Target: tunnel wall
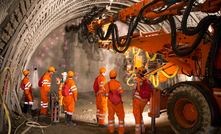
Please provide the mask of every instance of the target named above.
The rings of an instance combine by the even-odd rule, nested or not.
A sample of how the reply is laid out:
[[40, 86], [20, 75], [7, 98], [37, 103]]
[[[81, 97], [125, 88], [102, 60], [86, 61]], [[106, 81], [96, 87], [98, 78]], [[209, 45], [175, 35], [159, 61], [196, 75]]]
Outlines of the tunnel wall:
[[[69, 22], [68, 22], [61, 25], [50, 33], [40, 44], [36, 49], [27, 65], [25, 69], [29, 69], [31, 72], [30, 80], [33, 84], [33, 89], [36, 94], [40, 94], [39, 93], [38, 81], [43, 74], [47, 72], [47, 70], [50, 66], [54, 66], [57, 70], [52, 76], [52, 81], [51, 92], [57, 92], [59, 87], [56, 83], [56, 77], [62, 78], [61, 73], [65, 71], [67, 72], [70, 70], [74, 72], [75, 74], [73, 78], [77, 86], [79, 92], [83, 92], [92, 91], [93, 83], [95, 79], [99, 74], [100, 67], [104, 67], [107, 69], [106, 78], [109, 82], [109, 74], [110, 70], [116, 70], [118, 74], [116, 79], [119, 80], [125, 90], [131, 90], [132, 87], [127, 86], [123, 81], [124, 77], [125, 77], [126, 73], [124, 69], [124, 60], [125, 56], [122, 54], [117, 54], [111, 51], [102, 48], [98, 48], [96, 43], [89, 43], [86, 39], [82, 44], [78, 40], [78, 34], [75, 32], [65, 33], [64, 29], [65, 25], [70, 24], [68, 23], [72, 22], [72, 24], [77, 24], [79, 20], [74, 20]], [[119, 34], [123, 35], [127, 32], [128, 26], [122, 23], [118, 22], [117, 24], [119, 28]]]

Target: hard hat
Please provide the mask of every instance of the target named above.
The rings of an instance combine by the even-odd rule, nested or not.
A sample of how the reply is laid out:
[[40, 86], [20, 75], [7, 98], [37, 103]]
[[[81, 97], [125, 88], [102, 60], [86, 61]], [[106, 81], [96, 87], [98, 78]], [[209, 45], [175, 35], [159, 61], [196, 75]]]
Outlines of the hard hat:
[[138, 67], [140, 68], [137, 68], [136, 72], [143, 75], [148, 72], [147, 71], [147, 70], [142, 67]]
[[73, 77], [74, 76], [74, 72], [73, 71], [69, 71], [68, 73], [68, 77]]
[[31, 72], [27, 70], [26, 70], [23, 72], [24, 76], [25, 76]]
[[114, 70], [111, 70], [109, 74], [109, 77], [115, 77], [117, 74], [118, 73]]
[[67, 72], [64, 72], [60, 74], [65, 75], [67, 76]]
[[52, 66], [50, 67], [49, 67], [48, 71], [55, 72], [56, 72], [54, 67]]
[[107, 70], [103, 67], [101, 67], [99, 72], [102, 73], [103, 73]]

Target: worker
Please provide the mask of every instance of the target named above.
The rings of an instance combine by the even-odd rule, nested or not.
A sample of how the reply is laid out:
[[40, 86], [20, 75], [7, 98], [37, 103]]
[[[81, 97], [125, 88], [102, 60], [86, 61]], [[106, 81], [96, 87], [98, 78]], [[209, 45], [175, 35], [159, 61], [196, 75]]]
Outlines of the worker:
[[106, 97], [102, 95], [104, 91], [104, 86], [106, 83], [106, 79], [105, 77], [106, 73], [106, 69], [103, 67], [101, 67], [99, 71], [100, 73], [101, 74], [97, 77], [99, 86], [99, 90], [98, 90], [96, 94], [95, 92], [96, 101], [96, 105], [97, 111], [96, 115], [97, 119], [97, 124], [98, 122], [99, 127], [105, 127], [104, 122], [107, 109], [107, 97]]
[[140, 97], [139, 93], [141, 86], [143, 82], [143, 81], [147, 81], [147, 83], [149, 83], [150, 90], [152, 90], [154, 88], [153, 85], [148, 79], [144, 78], [144, 74], [148, 71], [143, 68], [144, 67], [140, 67], [136, 69], [136, 77], [138, 78], [135, 78], [134, 84], [132, 92], [133, 106], [133, 113], [135, 120], [135, 134], [140, 134], [142, 133], [140, 132], [145, 133], [145, 128], [142, 114], [145, 106], [146, 106], [146, 105], [148, 101], [148, 99], [144, 99]]
[[74, 123], [71, 121], [73, 113], [75, 110], [75, 103], [77, 100], [77, 88], [73, 79], [72, 79], [74, 75], [75, 74], [71, 71], [69, 71], [68, 74], [68, 78], [65, 82], [64, 84], [67, 84], [67, 86], [69, 90], [69, 95], [65, 96], [64, 96], [63, 100], [65, 108], [65, 123], [69, 126], [76, 126], [76, 123]]
[[23, 72], [23, 73], [25, 77], [24, 78], [22, 81], [22, 82], [24, 86], [24, 93], [25, 97], [24, 104], [24, 113], [31, 114], [31, 110], [33, 103], [32, 91], [31, 89], [32, 85], [30, 81], [29, 82], [30, 71], [26, 70]]
[[48, 108], [48, 103], [49, 95], [51, 84], [51, 76], [52, 76], [54, 72], [56, 72], [54, 67], [50, 66], [52, 67], [49, 67], [48, 72], [46, 73], [41, 77], [43, 77], [42, 82], [42, 86], [40, 87], [41, 99], [41, 108], [40, 113], [44, 115], [42, 116], [47, 116]]
[[61, 90], [62, 92], [62, 87], [67, 78], [67, 72], [60, 73], [62, 74], [62, 79], [56, 78], [56, 82], [59, 86], [58, 91], [59, 99], [60, 101], [59, 100], [60, 106], [60, 111], [64, 111], [63, 104], [63, 98], [62, 94]]
[[111, 81], [105, 84], [104, 89], [105, 92], [103, 96], [104, 96], [108, 97], [110, 95], [109, 93], [111, 89], [112, 93], [114, 91], [116, 91], [116, 94], [120, 96], [119, 99], [119, 104], [113, 104], [109, 97], [108, 98], [107, 106], [108, 108], [108, 122], [109, 130], [110, 134], [114, 134], [115, 132], [114, 128], [115, 124], [115, 116], [114, 118], [115, 112], [119, 120], [119, 129], [118, 133], [121, 134], [125, 134], [125, 127], [124, 122], [125, 114], [122, 100], [121, 99], [122, 96], [124, 96], [124, 91], [121, 84], [116, 80], [117, 72], [115, 70], [111, 70], [109, 74], [110, 80]]

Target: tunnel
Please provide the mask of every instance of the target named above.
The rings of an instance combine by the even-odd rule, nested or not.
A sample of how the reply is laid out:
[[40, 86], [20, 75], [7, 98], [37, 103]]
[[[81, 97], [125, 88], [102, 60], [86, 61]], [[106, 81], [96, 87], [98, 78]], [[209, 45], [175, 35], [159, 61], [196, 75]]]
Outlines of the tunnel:
[[[125, 54], [117, 53], [108, 49], [101, 48], [95, 43], [90, 43], [85, 39], [81, 44], [78, 40], [78, 31], [73, 31], [67, 32], [65, 28], [68, 26], [77, 26], [82, 23], [82, 18], [96, 6], [101, 9], [111, 4], [111, 9], [104, 14], [109, 16], [142, 1], [140, 0], [75, 0], [0, 0], [0, 43], [1, 85], [2, 97], [10, 112], [12, 123], [12, 132], [23, 133], [42, 133], [44, 129], [45, 133], [68, 133], [73, 132], [91, 134], [108, 133], [108, 127], [101, 129], [96, 124], [96, 101], [93, 88], [94, 81], [99, 74], [99, 69], [104, 66], [107, 71], [105, 78], [110, 82], [109, 73], [112, 69], [118, 73], [116, 79], [120, 82], [125, 92], [125, 96], [123, 98], [125, 114], [126, 130], [130, 133], [134, 133], [134, 120], [131, 94], [134, 87], [128, 84], [130, 77], [127, 68], [128, 55], [134, 61], [134, 53], [132, 49]], [[56, 78], [62, 78], [61, 73], [71, 71], [75, 72], [73, 79], [77, 85], [78, 99], [75, 106], [75, 110], [72, 119], [77, 122], [77, 126], [73, 127], [69, 127], [64, 124], [64, 113], [60, 113], [60, 121], [56, 124], [51, 124], [50, 119], [45, 120], [41, 118], [37, 119], [42, 125], [47, 127], [42, 130], [36, 126], [32, 128], [24, 125], [19, 126], [23, 121], [19, 115], [20, 112], [17, 107], [23, 107], [24, 99], [24, 92], [20, 87], [20, 83], [24, 77], [23, 70], [30, 70], [30, 75], [29, 79], [32, 84], [32, 90], [34, 103], [32, 109], [35, 113], [40, 109], [41, 101], [40, 88], [38, 85], [39, 80], [48, 70], [51, 65], [57, 70], [51, 77], [51, 84], [50, 93], [57, 94], [59, 86], [56, 82]], [[166, 34], [171, 32], [169, 21], [162, 21], [161, 23], [148, 25], [139, 22], [134, 32], [137, 33], [143, 32], [150, 33], [156, 31], [163, 30]], [[163, 65], [168, 63], [159, 53], [155, 61], [149, 61], [144, 50], [139, 50], [142, 57], [141, 66], [144, 66], [151, 72]], [[161, 111], [162, 113], [161, 117], [156, 119], [156, 133], [161, 134], [171, 134], [176, 133], [171, 127], [165, 111]], [[200, 81], [199, 77], [189, 76], [182, 74], [177, 74], [175, 77], [160, 83], [158, 88], [162, 90], [172, 86], [179, 82], [186, 81]], [[201, 19], [208, 15], [207, 13], [195, 12], [190, 14], [188, 21], [188, 26], [193, 27], [197, 26]], [[7, 117], [5, 113], [2, 103], [0, 103], [0, 133], [8, 133]], [[143, 115], [147, 133], [151, 133], [152, 122], [148, 114], [150, 110], [150, 105], [146, 105]], [[116, 21], [119, 36], [126, 36], [129, 28], [129, 23], [124, 21]], [[182, 14], [174, 16], [177, 29], [181, 28]], [[107, 114], [105, 120], [105, 124], [108, 125]], [[220, 17], [220, 11], [214, 14]], [[8, 67], [11, 71], [2, 71]], [[198, 3], [203, 3], [203, 0], [197, 0]], [[137, 53], [140, 48], [134, 48]], [[133, 83], [132, 78], [129, 83]], [[116, 116], [115, 122], [118, 124]], [[130, 70], [133, 71], [133, 66]]]

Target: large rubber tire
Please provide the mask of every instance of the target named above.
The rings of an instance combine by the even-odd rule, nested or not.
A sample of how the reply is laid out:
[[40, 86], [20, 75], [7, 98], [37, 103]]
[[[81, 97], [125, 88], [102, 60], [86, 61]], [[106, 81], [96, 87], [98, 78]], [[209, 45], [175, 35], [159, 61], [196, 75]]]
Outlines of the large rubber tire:
[[[172, 128], [176, 134], [202, 134], [206, 133], [206, 131], [211, 124], [211, 113], [210, 108], [208, 103], [202, 94], [194, 87], [190, 85], [181, 85], [174, 89], [170, 96], [168, 101], [167, 112], [169, 121]], [[188, 106], [186, 105], [191, 105], [191, 109], [189, 115], [190, 115], [192, 109], [194, 115], [193, 117], [195, 118], [191, 118], [190, 116], [185, 116], [186, 110], [184, 107]]]

